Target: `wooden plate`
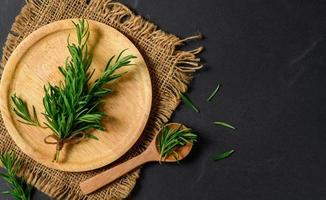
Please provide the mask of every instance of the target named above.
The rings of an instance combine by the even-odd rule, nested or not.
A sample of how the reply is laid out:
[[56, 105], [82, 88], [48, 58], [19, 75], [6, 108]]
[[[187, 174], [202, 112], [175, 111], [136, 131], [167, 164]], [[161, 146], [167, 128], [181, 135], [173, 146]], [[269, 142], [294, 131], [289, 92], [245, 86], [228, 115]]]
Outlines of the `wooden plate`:
[[[34, 105], [38, 113], [44, 112], [42, 101], [44, 95], [43, 86], [49, 83], [56, 84], [63, 79], [57, 67], [64, 64], [65, 59], [69, 56], [66, 44], [68, 33], [72, 42], [76, 42], [75, 30], [71, 20], [64, 20], [47, 25], [39, 29], [26, 38], [14, 51], [8, 61], [3, 74], [1, 84], [1, 110], [4, 122], [12, 138], [21, 149], [25, 153], [38, 162], [48, 167], [66, 171], [85, 171], [95, 169], [106, 165], [116, 160], [128, 151], [134, 144], [140, 136], [148, 119], [151, 107], [152, 95], [150, 76], [145, 62], [140, 53], [130, 40], [121, 33], [113, 28], [104, 24], [89, 20], [91, 33], [88, 45], [94, 50], [94, 56], [91, 68], [96, 68], [95, 78], [99, 76], [109, 58], [120, 53], [124, 49], [128, 49], [125, 54], [132, 54], [138, 57], [132, 62], [136, 65], [123, 68], [120, 70], [129, 72], [124, 76], [107, 86], [115, 91], [106, 98], [103, 109], [108, 115], [103, 123], [107, 131], [93, 131], [99, 140], [88, 139], [74, 145], [66, 145], [60, 154], [60, 163], [53, 163], [52, 159], [55, 151], [55, 145], [45, 144], [43, 140], [46, 136], [51, 134], [51, 130], [34, 127], [18, 122], [16, 116], [13, 112], [10, 96], [15, 93], [28, 102], [30, 107]], [[45, 121], [42, 114], [37, 114], [41, 122]]]

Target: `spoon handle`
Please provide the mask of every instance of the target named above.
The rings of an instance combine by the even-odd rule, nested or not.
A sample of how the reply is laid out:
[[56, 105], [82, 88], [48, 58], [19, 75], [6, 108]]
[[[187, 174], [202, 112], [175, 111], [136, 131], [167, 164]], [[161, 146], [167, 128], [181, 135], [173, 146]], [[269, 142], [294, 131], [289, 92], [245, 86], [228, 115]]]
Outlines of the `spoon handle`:
[[143, 164], [154, 160], [151, 151], [148, 151], [149, 149], [144, 152], [136, 157], [133, 158], [129, 160], [99, 174], [80, 183], [80, 187], [83, 193], [85, 194], [89, 194], [97, 190], [110, 183], [129, 172]]

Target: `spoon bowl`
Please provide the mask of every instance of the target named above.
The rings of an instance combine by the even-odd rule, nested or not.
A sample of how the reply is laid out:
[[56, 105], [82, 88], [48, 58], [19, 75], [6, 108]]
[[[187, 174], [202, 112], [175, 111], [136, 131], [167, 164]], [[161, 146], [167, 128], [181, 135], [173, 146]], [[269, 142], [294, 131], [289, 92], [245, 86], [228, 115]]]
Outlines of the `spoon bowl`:
[[[192, 143], [189, 143], [181, 147], [178, 147], [175, 151], [178, 155], [178, 159], [177, 159], [172, 155], [168, 156], [163, 160], [161, 160], [160, 154], [157, 161], [164, 162], [176, 162], [185, 158], [190, 152], [192, 148]], [[164, 127], [168, 127], [175, 131], [176, 130], [180, 128], [184, 129], [188, 128], [183, 125], [178, 123], [171, 123], [167, 124], [163, 127], [160, 130], [158, 134], [157, 134], [152, 142], [152, 143], [155, 142], [156, 151], [159, 153], [158, 145], [159, 139], [158, 139], [161, 134]]]
[[187, 128], [183, 125], [178, 123], [170, 123], [161, 128], [156, 135], [146, 150], [141, 154], [123, 163], [103, 172], [80, 183], [80, 188], [84, 194], [89, 194], [97, 190], [119, 178], [134, 169], [148, 162], [152, 162], [156, 161], [163, 162], [176, 162], [181, 160], [185, 158], [189, 154], [191, 150], [193, 145], [189, 143], [174, 150], [178, 155], [177, 160], [172, 154], [163, 160], [161, 158], [157, 145], [160, 134], [162, 134], [162, 130], [164, 127], [168, 127], [172, 129], [172, 130], [176, 130], [182, 127], [182, 129]]

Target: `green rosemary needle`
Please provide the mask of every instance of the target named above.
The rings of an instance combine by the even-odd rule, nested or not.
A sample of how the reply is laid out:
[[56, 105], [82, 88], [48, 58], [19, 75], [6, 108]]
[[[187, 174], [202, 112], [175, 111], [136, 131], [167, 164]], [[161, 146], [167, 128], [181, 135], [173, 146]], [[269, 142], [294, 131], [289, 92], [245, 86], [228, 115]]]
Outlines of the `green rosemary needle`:
[[[73, 22], [77, 35], [77, 44], [69, 42], [69, 37], [68, 35], [67, 47], [71, 57], [66, 60], [65, 65], [58, 68], [65, 79], [58, 85], [50, 85], [44, 86], [44, 90], [45, 94], [43, 98], [43, 105], [45, 110], [43, 114], [46, 120], [45, 125], [52, 130], [53, 134], [45, 138], [45, 142], [50, 144], [54, 142], [47, 142], [48, 137], [55, 138], [57, 146], [53, 161], [58, 161], [60, 152], [65, 143], [74, 143], [86, 138], [90, 138], [97, 139], [90, 131], [94, 129], [104, 130], [102, 123], [102, 119], [106, 114], [100, 108], [104, 97], [113, 91], [107, 87], [107, 83], [111, 82], [121, 77], [125, 73], [116, 73], [117, 70], [123, 67], [131, 65], [131, 60], [137, 57], [132, 55], [122, 56], [126, 50], [123, 50], [115, 60], [115, 56], [111, 57], [107, 63], [100, 77], [91, 83], [91, 79], [95, 70], [90, 70], [93, 56], [89, 51], [87, 43], [90, 36], [89, 26], [85, 24], [85, 20], [81, 19], [78, 24]], [[26, 110], [27, 104], [21, 105], [14, 102], [17, 98], [19, 104], [22, 100], [13, 95], [13, 102], [16, 107], [14, 109], [18, 110], [17, 115], [31, 125], [36, 117], [29, 117], [20, 113], [26, 114]]]
[[212, 100], [212, 98], [216, 95], [219, 90], [221, 85], [219, 83], [217, 86], [208, 98], [207, 100], [208, 102]]
[[157, 147], [159, 151], [160, 155], [161, 161], [163, 160], [164, 161], [167, 157], [171, 155], [174, 156], [177, 161], [178, 159], [178, 155], [176, 151], [179, 148], [189, 143], [193, 144], [193, 143], [197, 141], [197, 136], [191, 129], [187, 128], [182, 128], [181, 126], [177, 129], [174, 130], [167, 126], [166, 126], [162, 128], [161, 133], [158, 138]]
[[233, 126], [227, 123], [219, 121], [215, 121], [217, 122], [213, 122], [214, 124], [226, 127], [227, 128], [229, 128], [234, 130], [237, 129]]
[[0, 155], [0, 160], [2, 164], [5, 169], [5, 173], [0, 173], [0, 177], [4, 179], [9, 185], [11, 189], [2, 193], [10, 195], [15, 198], [13, 199], [20, 200], [30, 200], [30, 196], [32, 188], [30, 185], [26, 184], [22, 178], [17, 178], [17, 174], [20, 170], [21, 166], [20, 162], [17, 160], [15, 155], [7, 153]]
[[185, 104], [187, 106], [192, 109], [196, 112], [198, 113], [199, 111], [198, 109], [193, 103], [190, 99], [189, 97], [188, 97], [184, 94], [180, 93], [180, 96], [182, 100]]
[[214, 157], [213, 160], [217, 161], [220, 160], [230, 157], [235, 151], [234, 150], [230, 150], [228, 151], [227, 151]]

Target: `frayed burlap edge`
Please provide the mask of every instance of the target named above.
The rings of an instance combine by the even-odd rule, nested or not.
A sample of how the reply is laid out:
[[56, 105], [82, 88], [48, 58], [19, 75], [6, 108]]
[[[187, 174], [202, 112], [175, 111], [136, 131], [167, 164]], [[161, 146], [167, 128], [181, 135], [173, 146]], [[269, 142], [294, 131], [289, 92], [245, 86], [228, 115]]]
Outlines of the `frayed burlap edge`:
[[13, 51], [22, 40], [35, 30], [40, 27], [51, 22], [63, 19], [81, 17], [81, 16], [107, 24], [119, 30], [132, 40], [142, 53], [149, 67], [153, 85], [153, 105], [150, 117], [148, 123], [140, 140], [125, 156], [116, 162], [108, 166], [101, 169], [89, 172], [77, 173], [69, 173], [57, 171], [47, 168], [28, 157], [13, 143], [4, 127], [2, 119], [0, 122], [0, 132], [2, 141], [0, 141], [0, 152], [13, 151], [23, 162], [23, 168], [21, 173], [27, 180], [31, 184], [51, 197], [58, 199], [121, 199], [128, 197], [135, 184], [141, 170], [137, 169], [106, 187], [88, 196], [84, 196], [79, 189], [78, 182], [92, 176], [140, 153], [147, 147], [154, 135], [163, 124], [167, 123], [180, 101], [179, 94], [186, 91], [191, 80], [194, 72], [202, 67], [199, 59], [196, 55], [201, 52], [202, 47], [189, 51], [178, 50], [178, 47], [184, 44], [188, 40], [197, 39], [201, 36], [190, 37], [182, 40], [175, 36], [164, 32], [158, 29], [155, 25], [139, 16], [136, 15], [125, 6], [117, 2], [113, 2], [109, 0], [94, 0], [89, 3], [84, 0], [29, 0], [15, 20], [3, 49], [0, 72], [1, 75], [6, 62]]

